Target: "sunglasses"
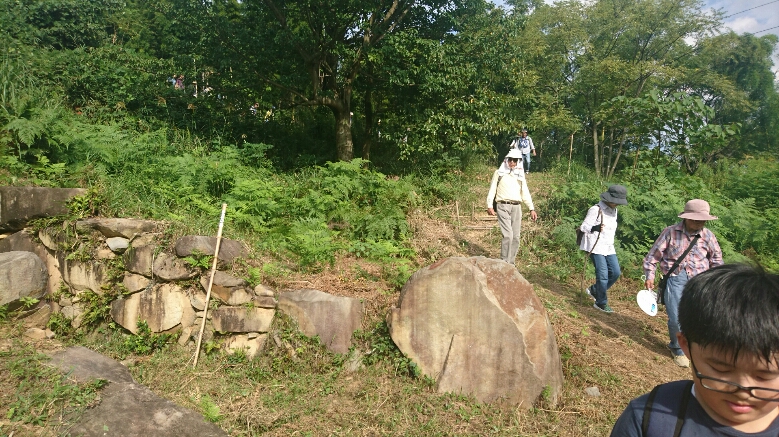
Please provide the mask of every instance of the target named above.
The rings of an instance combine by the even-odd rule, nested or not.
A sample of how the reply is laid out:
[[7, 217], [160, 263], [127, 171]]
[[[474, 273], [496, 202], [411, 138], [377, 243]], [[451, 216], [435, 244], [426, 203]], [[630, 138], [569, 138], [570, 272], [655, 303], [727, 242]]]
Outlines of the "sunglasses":
[[518, 162], [518, 159], [520, 158], [508, 158], [509, 161], [514, 162]]

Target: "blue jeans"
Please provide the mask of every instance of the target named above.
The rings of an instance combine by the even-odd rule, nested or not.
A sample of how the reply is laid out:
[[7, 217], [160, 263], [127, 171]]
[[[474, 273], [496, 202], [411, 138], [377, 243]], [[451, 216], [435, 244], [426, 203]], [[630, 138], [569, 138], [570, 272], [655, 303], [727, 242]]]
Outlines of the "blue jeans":
[[617, 280], [622, 275], [616, 254], [607, 255], [591, 254], [590, 256], [595, 267], [596, 280], [594, 285], [591, 287], [597, 304], [604, 307], [608, 301], [606, 292]]
[[[668, 319], [667, 323], [670, 341], [668, 346], [675, 355], [684, 355], [680, 347], [676, 335], [680, 330], [678, 319], [679, 304], [683, 290], [688, 280], [686, 271], [680, 269], [677, 276], [671, 276], [668, 278], [667, 285], [665, 292], [665, 303]], [[663, 292], [661, 289], [657, 291]]]
[[524, 170], [525, 172], [529, 172], [531, 159], [531, 154], [529, 153], [522, 153]]

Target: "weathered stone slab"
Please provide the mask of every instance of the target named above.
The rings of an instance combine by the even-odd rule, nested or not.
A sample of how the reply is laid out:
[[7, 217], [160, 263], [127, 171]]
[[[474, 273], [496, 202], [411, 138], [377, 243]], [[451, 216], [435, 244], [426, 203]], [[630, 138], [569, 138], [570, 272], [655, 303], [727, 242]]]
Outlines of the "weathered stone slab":
[[448, 258], [417, 271], [403, 287], [398, 306], [391, 309], [388, 319], [391, 337], [402, 352], [416, 363], [425, 375], [436, 379], [438, 391], [468, 394], [485, 403], [501, 398], [529, 409], [547, 386], [550, 402], [555, 403], [562, 389], [563, 375], [554, 333], [542, 303], [535, 293], [531, 284], [511, 265], [499, 260], [475, 257], [471, 258]]
[[135, 382], [127, 368], [114, 360], [104, 356], [87, 348], [80, 346], [74, 346], [53, 354], [51, 358], [50, 364], [60, 370], [63, 374], [67, 374], [78, 382], [83, 383], [89, 382], [95, 379], [103, 379], [110, 382], [123, 383], [133, 383]]
[[199, 311], [204, 311], [205, 305], [206, 293], [199, 291], [193, 291], [190, 295], [190, 302], [193, 308]]
[[74, 290], [78, 291], [87, 290], [91, 290], [100, 295], [103, 291], [102, 287], [107, 284], [108, 280], [105, 266], [101, 263], [92, 261], [83, 262], [72, 260], [67, 260], [65, 252], [58, 252], [58, 258], [62, 279]]
[[25, 327], [30, 328], [34, 328], [45, 329], [51, 316], [52, 312], [52, 308], [50, 304], [43, 303], [37, 308], [30, 312], [30, 314], [24, 317], [23, 322]]
[[96, 407], [88, 409], [73, 427], [69, 429], [69, 435], [87, 437], [103, 437], [107, 435], [121, 437], [153, 436], [158, 437], [222, 437], [228, 435], [214, 424], [205, 421], [201, 415], [157, 396], [147, 388], [134, 382], [127, 368], [115, 361], [84, 348], [74, 347], [54, 355], [51, 362], [64, 374], [68, 374], [82, 383], [100, 378], [110, 382], [100, 393], [100, 402]]
[[[216, 237], [200, 236], [184, 236], [179, 239], [175, 246], [176, 255], [180, 257], [186, 257], [191, 255], [196, 251], [206, 255], [214, 256], [216, 244]], [[241, 257], [245, 258], [248, 253], [243, 244], [239, 241], [222, 238], [220, 245], [219, 260], [228, 263], [232, 263], [235, 258]]]
[[262, 308], [270, 308], [272, 309], [277, 307], [278, 303], [276, 299], [271, 296], [256, 296], [252, 299], [254, 306]]
[[125, 272], [123, 283], [125, 287], [130, 293], [134, 293], [143, 290], [147, 288], [151, 282], [149, 279], [141, 275]]
[[234, 335], [229, 337], [225, 343], [225, 349], [229, 354], [233, 354], [239, 351], [243, 351], [248, 359], [254, 359], [262, 349], [266, 341], [268, 334], [256, 334], [254, 335]]
[[187, 265], [181, 260], [170, 254], [162, 252], [157, 256], [153, 263], [153, 270], [154, 276], [159, 278], [164, 281], [177, 281], [191, 278], [195, 276], [196, 272], [189, 269]]
[[65, 317], [71, 321], [71, 327], [75, 329], [80, 328], [83, 322], [84, 309], [82, 307], [79, 303], [74, 303], [69, 305], [63, 306], [61, 309], [61, 314]]
[[0, 240], [0, 253], [15, 251], [25, 251], [34, 253], [43, 261], [46, 266], [48, 274], [47, 294], [52, 294], [58, 290], [62, 278], [59, 267], [59, 262], [55, 256], [51, 255], [43, 245], [34, 240], [27, 230], [22, 230]]
[[270, 297], [274, 297], [275, 295], [274, 291], [271, 289], [261, 284], [258, 284], [254, 289], [254, 294], [257, 296], [262, 297], [266, 296]]
[[71, 189], [34, 187], [13, 187], [5, 186], [0, 188], [0, 231], [10, 231], [23, 229], [27, 222], [32, 219], [62, 215], [68, 213], [66, 202], [75, 196], [85, 194], [87, 190], [76, 188]]
[[361, 328], [363, 305], [358, 299], [336, 296], [317, 290], [308, 289], [281, 293], [278, 302], [278, 309], [296, 320], [301, 331], [308, 336], [319, 336], [321, 342], [329, 349], [337, 353], [347, 353], [351, 345], [351, 338], [354, 331]]
[[124, 252], [123, 257], [125, 268], [128, 271], [148, 277], [151, 277], [152, 273], [154, 255], [157, 248], [157, 244], [149, 243], [150, 244], [139, 245], [131, 244], [129, 248]]
[[156, 286], [152, 289], [133, 294], [125, 299], [119, 299], [112, 302], [111, 315], [114, 321], [133, 333], [137, 333], [137, 323], [138, 319], [145, 321], [151, 331], [157, 333], [167, 331], [181, 323], [187, 309], [192, 311], [188, 298], [178, 285], [172, 284], [162, 284]]
[[[211, 296], [215, 297], [224, 303], [230, 305], [239, 305], [247, 302], [251, 300], [252, 295], [247, 293], [245, 289], [249, 284], [243, 279], [234, 276], [218, 270], [214, 272], [213, 283], [211, 289]], [[204, 290], [208, 291], [208, 285], [210, 278], [210, 272], [200, 277], [200, 283]], [[233, 297], [233, 293], [238, 293], [238, 296]], [[232, 302], [238, 302], [244, 300], [240, 303], [229, 303]]]
[[274, 310], [258, 308], [230, 307], [222, 306], [213, 311], [208, 312], [212, 315], [212, 320], [214, 329], [219, 332], [247, 333], [248, 332], [268, 332], [275, 314]]
[[44, 296], [47, 287], [48, 273], [45, 265], [35, 253], [23, 251], [0, 253], [0, 306], [28, 297], [38, 299]]
[[38, 237], [43, 245], [48, 249], [52, 251], [55, 251], [68, 246], [67, 242], [68, 238], [66, 232], [62, 228], [49, 227], [40, 230], [38, 233]]
[[157, 222], [150, 220], [119, 218], [89, 218], [91, 219], [81, 220], [76, 223], [77, 229], [91, 229], [99, 231], [105, 237], [122, 237], [128, 240], [145, 233], [153, 232], [157, 226]]

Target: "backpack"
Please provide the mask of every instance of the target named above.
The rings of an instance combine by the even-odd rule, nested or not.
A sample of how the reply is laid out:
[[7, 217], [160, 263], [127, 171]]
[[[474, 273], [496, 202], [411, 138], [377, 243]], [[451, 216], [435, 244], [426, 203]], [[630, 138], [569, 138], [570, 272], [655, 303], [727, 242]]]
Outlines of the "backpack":
[[[689, 402], [692, 395], [691, 390], [694, 381], [688, 380], [682, 380], [656, 386], [649, 394], [643, 413], [641, 426], [643, 437], [666, 436], [678, 437], [680, 435]], [[655, 403], [655, 398], [659, 393], [661, 402]], [[675, 414], [676, 420], [670, 420]]]
[[578, 228], [576, 228], [576, 245], [579, 246], [580, 246], [585, 233]]

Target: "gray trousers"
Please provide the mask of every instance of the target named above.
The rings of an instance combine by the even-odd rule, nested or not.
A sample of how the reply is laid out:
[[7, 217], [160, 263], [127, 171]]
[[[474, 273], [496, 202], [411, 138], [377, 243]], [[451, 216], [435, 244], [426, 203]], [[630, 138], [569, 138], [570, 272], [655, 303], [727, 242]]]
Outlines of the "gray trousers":
[[513, 265], [520, 245], [520, 235], [522, 214], [521, 205], [516, 205], [497, 203], [497, 216], [499, 225], [503, 236], [501, 244], [501, 259]]

